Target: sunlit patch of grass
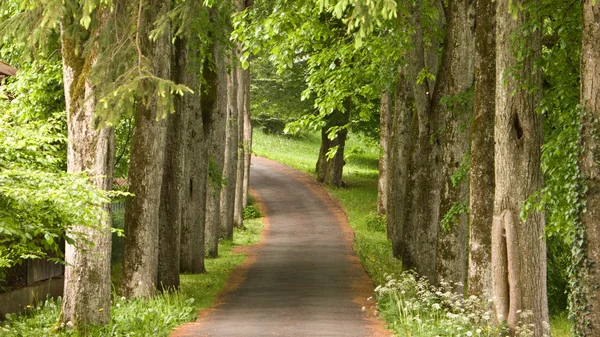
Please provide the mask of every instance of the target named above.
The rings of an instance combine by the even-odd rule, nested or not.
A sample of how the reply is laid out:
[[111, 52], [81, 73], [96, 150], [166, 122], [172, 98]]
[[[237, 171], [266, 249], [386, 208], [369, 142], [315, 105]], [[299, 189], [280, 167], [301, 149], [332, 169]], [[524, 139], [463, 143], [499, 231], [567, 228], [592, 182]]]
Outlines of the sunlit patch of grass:
[[572, 337], [571, 331], [572, 325], [565, 312], [555, 316], [551, 318], [551, 333], [553, 337]]

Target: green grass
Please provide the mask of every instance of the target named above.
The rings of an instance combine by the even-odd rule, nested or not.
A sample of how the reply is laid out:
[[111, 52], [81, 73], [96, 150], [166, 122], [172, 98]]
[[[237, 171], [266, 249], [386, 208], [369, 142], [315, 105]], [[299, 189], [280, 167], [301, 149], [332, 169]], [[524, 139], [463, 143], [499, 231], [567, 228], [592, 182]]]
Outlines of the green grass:
[[[234, 254], [233, 249], [238, 246], [246, 246], [254, 244], [260, 240], [263, 224], [261, 218], [245, 219], [245, 230], [234, 229], [234, 241], [220, 241], [219, 246], [220, 258], [205, 260], [206, 273], [193, 275], [182, 274], [180, 291], [168, 294], [158, 294], [149, 300], [143, 299], [127, 300], [114, 294], [111, 309], [111, 322], [104, 326], [92, 326], [83, 331], [68, 329], [60, 325], [61, 299], [49, 299], [30, 308], [23, 315], [7, 315], [7, 320], [0, 323], [0, 337], [19, 336], [168, 336], [172, 329], [181, 324], [195, 320], [199, 312], [211, 306], [214, 302], [219, 292], [223, 289], [232, 270], [246, 259], [246, 254]], [[120, 264], [116, 263], [113, 269], [113, 277], [118, 277]]]
[[219, 245], [219, 258], [215, 259], [205, 259], [205, 266], [207, 273], [203, 274], [181, 274], [181, 294], [187, 298], [193, 298], [196, 311], [200, 311], [210, 307], [216, 298], [217, 294], [222, 290], [226, 283], [230, 273], [234, 268], [245, 260], [246, 255], [233, 253], [233, 248], [237, 246], [247, 246], [259, 242], [263, 224], [261, 219], [246, 219], [244, 223], [246, 230], [234, 229], [234, 242], [222, 240]]
[[[329, 188], [329, 192], [342, 203], [348, 216], [349, 223], [355, 233], [354, 247], [366, 270], [376, 285], [385, 285], [379, 292], [379, 304], [382, 315], [388, 326], [400, 336], [410, 335], [419, 336], [449, 335], [448, 327], [456, 328], [457, 324], [447, 320], [444, 316], [431, 315], [432, 303], [438, 303], [441, 299], [430, 293], [432, 302], [427, 304], [419, 298], [424, 295], [410, 297], [397, 288], [400, 284], [406, 285], [406, 291], [415, 290], [419, 283], [408, 275], [402, 274], [400, 261], [392, 257], [391, 245], [386, 236], [385, 220], [376, 215], [377, 201], [378, 149], [371, 141], [371, 147], [366, 149], [358, 145], [363, 139], [349, 138], [347, 146], [347, 163], [344, 169], [344, 180], [349, 188]], [[253, 150], [257, 155], [269, 158], [313, 175], [320, 144], [320, 135], [310, 134], [297, 138], [267, 134], [255, 129], [253, 141]], [[570, 336], [570, 324], [564, 315], [551, 318], [552, 336], [564, 337]], [[483, 335], [497, 335], [483, 322]], [[483, 312], [476, 312], [481, 316], [490, 316]], [[391, 279], [395, 280], [392, 286], [388, 286]], [[403, 311], [403, 309], [410, 305], [412, 309]], [[476, 327], [472, 327], [474, 336]]]

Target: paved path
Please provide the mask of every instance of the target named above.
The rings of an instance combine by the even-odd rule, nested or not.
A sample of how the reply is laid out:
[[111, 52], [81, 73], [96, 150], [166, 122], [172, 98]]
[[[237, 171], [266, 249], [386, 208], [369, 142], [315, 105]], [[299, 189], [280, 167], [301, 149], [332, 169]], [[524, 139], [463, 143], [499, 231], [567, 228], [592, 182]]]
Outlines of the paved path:
[[375, 317], [373, 311], [374, 299], [366, 300], [374, 294], [372, 284], [351, 247], [353, 234], [348, 226], [344, 213], [326, 191], [309, 176], [283, 165], [263, 158], [253, 157], [251, 172], [251, 189], [264, 208], [266, 226], [262, 242], [250, 249], [248, 259], [232, 273], [228, 287], [220, 297], [214, 307], [202, 313], [198, 321], [177, 328], [172, 336], [211, 336], [218, 337], [241, 336], [391, 336]]

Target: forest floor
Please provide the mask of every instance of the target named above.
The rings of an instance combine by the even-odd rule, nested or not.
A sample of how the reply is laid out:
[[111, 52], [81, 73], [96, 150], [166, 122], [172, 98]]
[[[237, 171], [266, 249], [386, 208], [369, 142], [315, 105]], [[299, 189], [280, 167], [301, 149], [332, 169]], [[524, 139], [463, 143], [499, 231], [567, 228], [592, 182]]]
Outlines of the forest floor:
[[352, 248], [353, 233], [348, 224], [343, 209], [331, 195], [309, 175], [267, 159], [254, 157], [251, 170], [251, 188], [263, 207], [264, 221], [266, 225], [261, 243], [249, 249], [247, 260], [233, 271], [226, 287], [213, 307], [202, 313], [198, 321], [181, 326], [174, 331], [173, 336], [391, 336], [376, 317], [374, 302], [373, 285]]

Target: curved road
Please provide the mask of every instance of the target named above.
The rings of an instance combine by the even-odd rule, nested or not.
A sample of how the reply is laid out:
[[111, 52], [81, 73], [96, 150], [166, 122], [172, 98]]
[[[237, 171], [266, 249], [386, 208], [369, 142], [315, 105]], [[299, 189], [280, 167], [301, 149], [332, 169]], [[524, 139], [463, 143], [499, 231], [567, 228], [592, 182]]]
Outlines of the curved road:
[[253, 157], [251, 171], [251, 190], [262, 206], [266, 225], [262, 241], [249, 250], [247, 260], [232, 273], [228, 285], [214, 306], [201, 314], [198, 321], [181, 326], [175, 330], [173, 336], [209, 336], [218, 337], [241, 336], [391, 336], [373, 312], [374, 299], [368, 300], [373, 294], [373, 287], [351, 246], [353, 236], [342, 210], [329, 194], [309, 176], [291, 168], [264, 158]]

